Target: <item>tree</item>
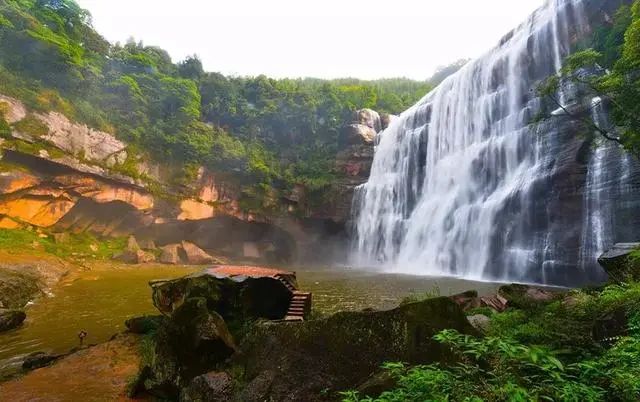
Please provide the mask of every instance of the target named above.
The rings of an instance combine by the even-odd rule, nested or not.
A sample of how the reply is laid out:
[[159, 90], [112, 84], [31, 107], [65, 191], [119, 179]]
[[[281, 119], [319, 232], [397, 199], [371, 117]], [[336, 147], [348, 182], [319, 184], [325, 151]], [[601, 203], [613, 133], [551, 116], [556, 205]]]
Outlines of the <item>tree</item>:
[[[538, 89], [539, 94], [550, 99], [567, 113], [572, 115], [557, 98], [560, 79], [569, 80], [588, 87], [610, 106], [612, 122], [609, 126], [603, 127], [592, 119], [584, 118], [601, 136], [610, 141], [616, 142], [635, 157], [640, 159], [640, 0], [636, 0], [631, 9], [631, 16], [624, 34], [624, 41], [613, 61], [609, 60], [612, 56], [591, 48], [574, 53], [565, 60], [560, 76], [553, 76], [546, 80]], [[612, 25], [613, 32], [620, 31], [620, 20]], [[607, 73], [603, 68], [608, 61], [613, 63], [611, 70]], [[604, 73], [599, 75], [585, 74], [588, 70], [596, 70]], [[618, 18], [626, 19], [626, 15], [622, 13], [617, 13]]]

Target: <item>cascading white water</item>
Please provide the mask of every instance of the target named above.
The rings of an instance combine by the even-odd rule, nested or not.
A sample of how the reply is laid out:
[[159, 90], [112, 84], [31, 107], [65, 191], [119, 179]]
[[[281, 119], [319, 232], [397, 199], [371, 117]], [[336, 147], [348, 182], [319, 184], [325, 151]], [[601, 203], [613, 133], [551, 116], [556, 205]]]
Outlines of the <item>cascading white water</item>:
[[352, 262], [360, 266], [380, 265], [396, 272], [426, 275], [454, 275], [477, 279], [532, 280], [527, 269], [532, 265], [553, 265], [554, 257], [549, 250], [555, 241], [534, 227], [532, 217], [540, 208], [533, 200], [541, 179], [549, 175], [549, 156], [542, 153], [543, 147], [549, 147], [549, 140], [540, 138], [531, 122], [541, 109], [541, 103], [532, 89], [542, 79], [557, 72], [570, 47], [570, 32], [577, 33], [583, 20], [582, 0], [550, 0], [523, 24], [504, 38], [498, 46], [481, 58], [468, 64], [398, 118], [380, 136], [369, 181], [357, 189], [353, 204], [355, 229]]
[[[612, 209], [610, 203], [606, 202], [603, 192], [607, 191], [609, 178], [605, 168], [605, 162], [612, 152], [617, 152], [616, 143], [608, 142], [595, 148], [589, 160], [584, 200], [584, 215], [583, 230], [581, 238], [581, 265], [584, 266], [598, 257], [604, 250], [606, 246], [611, 246], [605, 242], [612, 237]], [[591, 102], [592, 120], [599, 129], [609, 130], [609, 126], [607, 116], [600, 97], [594, 97]], [[599, 134], [595, 133], [597, 139]]]

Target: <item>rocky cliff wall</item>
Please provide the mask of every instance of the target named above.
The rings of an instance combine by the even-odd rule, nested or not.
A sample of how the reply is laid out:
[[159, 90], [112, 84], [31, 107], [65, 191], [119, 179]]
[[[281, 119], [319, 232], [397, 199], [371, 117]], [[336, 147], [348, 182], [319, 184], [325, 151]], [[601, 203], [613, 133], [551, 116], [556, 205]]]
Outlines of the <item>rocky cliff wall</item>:
[[59, 113], [36, 113], [29, 110], [19, 100], [0, 95], [4, 117], [12, 125], [11, 135], [0, 140], [3, 154], [0, 164], [0, 228], [13, 229], [33, 226], [57, 231], [90, 232], [104, 236], [123, 236], [135, 234], [146, 241], [154, 241], [160, 246], [185, 240], [191, 241], [213, 254], [242, 259], [293, 261], [297, 259], [320, 260], [344, 254], [335, 250], [345, 249], [344, 224], [349, 215], [353, 187], [366, 180], [373, 155], [373, 138], [383, 125], [376, 111], [365, 110], [354, 114], [354, 123], [346, 127], [344, 150], [337, 158], [336, 168], [343, 179], [334, 185], [324, 203], [310, 207], [306, 189], [301, 185], [284, 199], [276, 200], [276, 211], [268, 216], [241, 208], [242, 188], [231, 176], [201, 168], [188, 183], [170, 184], [178, 173], [167, 166], [160, 166], [144, 157], [129, 152], [127, 145], [110, 134], [71, 121]]

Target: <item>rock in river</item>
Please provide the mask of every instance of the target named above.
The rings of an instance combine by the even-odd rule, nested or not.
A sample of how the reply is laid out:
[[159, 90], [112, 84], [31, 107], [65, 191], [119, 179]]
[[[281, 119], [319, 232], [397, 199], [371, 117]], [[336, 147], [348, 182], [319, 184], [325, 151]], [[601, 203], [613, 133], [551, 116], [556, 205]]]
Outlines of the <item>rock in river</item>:
[[7, 331], [16, 328], [21, 325], [26, 318], [26, 314], [20, 310], [14, 310], [0, 309], [0, 332]]

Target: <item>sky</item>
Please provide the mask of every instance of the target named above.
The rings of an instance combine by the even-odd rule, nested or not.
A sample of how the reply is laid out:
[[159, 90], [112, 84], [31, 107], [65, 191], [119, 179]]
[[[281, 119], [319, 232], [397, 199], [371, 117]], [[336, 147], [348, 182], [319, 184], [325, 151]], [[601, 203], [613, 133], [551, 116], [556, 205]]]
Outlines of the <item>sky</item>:
[[124, 42], [131, 36], [147, 45], [160, 46], [169, 52], [175, 62], [196, 53], [203, 62], [205, 70], [240, 76], [253, 76], [261, 74], [276, 78], [316, 77], [321, 78], [352, 77], [366, 79], [405, 77], [421, 80], [428, 79], [437, 67], [465, 58], [477, 58], [496, 44], [502, 36], [525, 20], [544, 0], [242, 0], [75, 0], [91, 12], [95, 29], [111, 42]]

